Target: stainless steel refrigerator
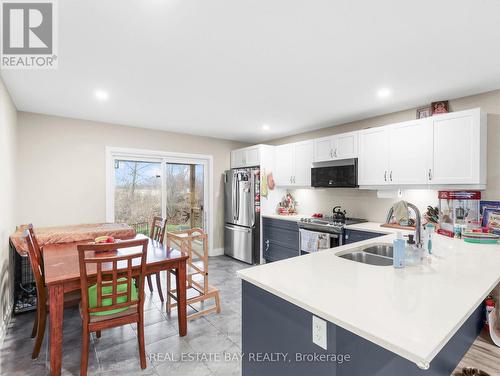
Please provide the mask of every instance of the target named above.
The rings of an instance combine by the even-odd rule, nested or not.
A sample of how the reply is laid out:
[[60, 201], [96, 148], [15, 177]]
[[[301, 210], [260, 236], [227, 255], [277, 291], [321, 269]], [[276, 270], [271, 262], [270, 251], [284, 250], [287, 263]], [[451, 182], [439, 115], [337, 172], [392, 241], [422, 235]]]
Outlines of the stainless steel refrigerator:
[[259, 235], [260, 231], [260, 173], [259, 168], [239, 168], [226, 171], [224, 175], [225, 211], [224, 237], [225, 241], [224, 251], [226, 255], [250, 264], [259, 263], [260, 249]]

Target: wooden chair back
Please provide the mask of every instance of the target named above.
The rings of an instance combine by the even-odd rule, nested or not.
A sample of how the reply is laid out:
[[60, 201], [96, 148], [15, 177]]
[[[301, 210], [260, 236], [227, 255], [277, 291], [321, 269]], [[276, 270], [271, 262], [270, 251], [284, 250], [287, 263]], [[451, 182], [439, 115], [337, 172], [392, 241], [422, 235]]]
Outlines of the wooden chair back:
[[[78, 245], [82, 303], [82, 316], [88, 322], [90, 315], [95, 313], [118, 309], [128, 308], [134, 305], [138, 306], [138, 312], [144, 301], [144, 280], [146, 268], [147, 253], [149, 238], [106, 244], [88, 244]], [[88, 287], [96, 283], [97, 295], [97, 307], [89, 308], [89, 296]], [[132, 300], [132, 288], [134, 288], [134, 278], [138, 292], [138, 300]], [[126, 290], [118, 293], [118, 285], [126, 284]], [[102, 306], [103, 299], [111, 299], [111, 305]], [[111, 287], [111, 293], [103, 293], [103, 287]], [[116, 300], [121, 297], [127, 297], [126, 302], [120, 303]], [[130, 248], [137, 248], [134, 252], [130, 252]]]
[[32, 225], [30, 224], [28, 228], [27, 234], [25, 238], [28, 248], [28, 252], [29, 258], [33, 273], [36, 285], [37, 293], [37, 299], [41, 302], [46, 302], [46, 292], [44, 275], [43, 266], [43, 260], [41, 251], [38, 243], [34, 234]]
[[44, 275], [43, 258], [42, 251], [34, 232], [34, 228], [32, 224], [30, 223], [27, 228], [27, 232], [29, 233], [34, 252], [34, 256], [36, 259], [41, 269], [41, 274]]
[[159, 216], [155, 216], [153, 219], [150, 232], [150, 238], [163, 244], [167, 225], [166, 224], [166, 220], [163, 218]]

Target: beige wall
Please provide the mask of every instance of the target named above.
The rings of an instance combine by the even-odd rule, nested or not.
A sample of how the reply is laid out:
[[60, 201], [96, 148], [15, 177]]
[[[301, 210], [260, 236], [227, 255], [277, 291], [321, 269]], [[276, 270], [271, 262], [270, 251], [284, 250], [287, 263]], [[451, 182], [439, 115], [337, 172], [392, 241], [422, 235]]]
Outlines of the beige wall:
[[106, 146], [213, 155], [214, 163], [214, 248], [223, 247], [223, 197], [222, 172], [230, 167], [230, 150], [247, 144], [217, 139], [110, 124], [29, 113], [19, 112], [18, 117], [19, 132], [18, 153], [19, 158], [17, 223], [33, 222], [35, 226], [43, 226], [99, 222], [106, 221], [105, 148]]
[[16, 121], [16, 110], [6, 89], [0, 78], [0, 344], [3, 340], [7, 324], [10, 316], [12, 305], [12, 256], [9, 247], [9, 236], [15, 229], [14, 211], [15, 193], [16, 141], [16, 134], [17, 130]]
[[[291, 190], [299, 204], [299, 210], [304, 213], [329, 211], [335, 205], [341, 205], [348, 210], [350, 216], [356, 216], [379, 222], [384, 220], [389, 208], [398, 199], [386, 198], [377, 198], [376, 191], [369, 191], [349, 189], [297, 189]], [[487, 189], [483, 194], [484, 199], [500, 200], [500, 90], [457, 99], [450, 101], [450, 110], [457, 111], [477, 107], [481, 107], [488, 115], [488, 173]], [[415, 119], [416, 115], [416, 109], [402, 111], [346, 124], [335, 126], [269, 141], [264, 143], [276, 145], [320, 137]], [[437, 200], [435, 191], [421, 190], [405, 191], [403, 199], [416, 203], [423, 210], [429, 204], [435, 205]]]

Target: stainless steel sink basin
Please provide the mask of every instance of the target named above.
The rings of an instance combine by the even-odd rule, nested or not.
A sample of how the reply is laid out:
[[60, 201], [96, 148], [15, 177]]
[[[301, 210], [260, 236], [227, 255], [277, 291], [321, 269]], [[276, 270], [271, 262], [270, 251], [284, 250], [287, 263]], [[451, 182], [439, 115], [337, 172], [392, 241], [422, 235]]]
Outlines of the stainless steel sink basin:
[[371, 254], [378, 255], [386, 257], [393, 258], [393, 246], [389, 244], [377, 244], [379, 245], [368, 246], [370, 247], [360, 249], [364, 252], [370, 253]]
[[389, 266], [393, 264], [393, 246], [390, 244], [371, 244], [373, 245], [359, 247], [342, 254], [338, 254], [339, 257], [353, 261], [367, 264], [371, 265], [384, 266]]
[[358, 262], [373, 265], [384, 266], [388, 266], [393, 264], [393, 259], [389, 258], [378, 256], [368, 253], [360, 251], [353, 252], [341, 255], [339, 257]]

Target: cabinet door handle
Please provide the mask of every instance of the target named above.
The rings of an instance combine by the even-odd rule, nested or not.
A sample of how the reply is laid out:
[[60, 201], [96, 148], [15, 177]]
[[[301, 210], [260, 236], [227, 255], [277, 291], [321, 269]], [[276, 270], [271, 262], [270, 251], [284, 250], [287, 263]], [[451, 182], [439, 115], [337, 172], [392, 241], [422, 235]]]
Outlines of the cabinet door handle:
[[269, 249], [270, 245], [270, 241], [267, 239], [265, 242], [265, 248], [264, 252], [267, 252]]
[[339, 156], [337, 154], [337, 148], [335, 148], [334, 153], [334, 157], [335, 157]]
[[384, 174], [384, 181], [387, 181], [387, 171], [385, 171]]
[[333, 157], [333, 151], [331, 148], [329, 154], [332, 159]]
[[393, 172], [391, 169], [390, 174], [390, 179], [391, 183], [393, 181], [392, 174], [393, 176]]
[[430, 182], [432, 179], [432, 171], [430, 168], [428, 171], [428, 178]]

